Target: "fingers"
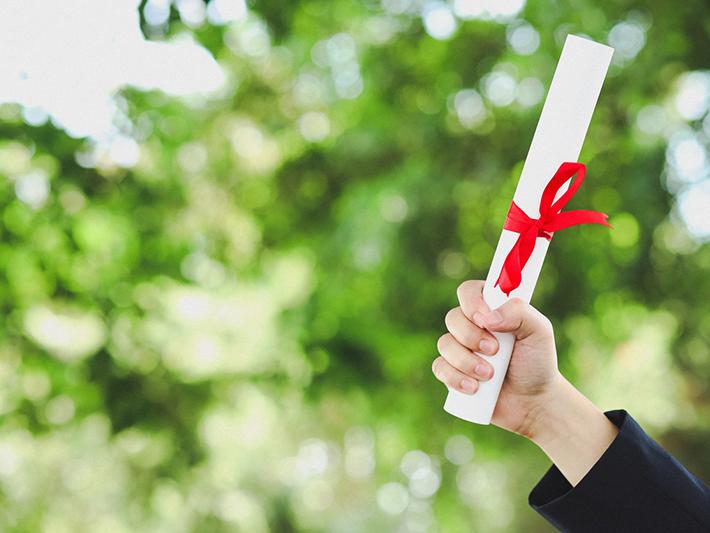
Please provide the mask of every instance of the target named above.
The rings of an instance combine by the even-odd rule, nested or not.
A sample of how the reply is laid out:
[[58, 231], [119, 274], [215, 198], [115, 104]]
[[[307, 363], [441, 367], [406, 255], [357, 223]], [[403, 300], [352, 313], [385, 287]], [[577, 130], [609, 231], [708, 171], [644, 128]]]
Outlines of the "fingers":
[[505, 332], [512, 332], [518, 340], [535, 335], [552, 335], [552, 326], [549, 320], [532, 306], [517, 298], [513, 298], [495, 310], [486, 313], [478, 312], [474, 314], [473, 320], [475, 324], [490, 331]]
[[453, 367], [442, 357], [437, 357], [432, 364], [432, 371], [438, 380], [442, 382], [448, 387], [459, 391], [466, 394], [474, 394], [478, 389], [478, 382], [474, 379], [462, 373]]
[[446, 362], [459, 372], [471, 377], [484, 381], [488, 380], [493, 374], [493, 367], [481, 357], [473, 353], [462, 345], [449, 333], [448, 333], [439, 338], [437, 345], [439, 352]]
[[445, 318], [445, 322], [447, 329], [461, 345], [471, 350], [487, 355], [494, 355], [498, 350], [498, 344], [496, 339], [489, 333], [477, 326], [466, 317], [461, 307], [456, 307], [448, 312]]
[[484, 301], [482, 293], [484, 285], [484, 281], [480, 280], [469, 280], [462, 283], [457, 289], [457, 296], [462, 310], [464, 314], [469, 320], [473, 320], [473, 317], [476, 312], [487, 312], [490, 310]]

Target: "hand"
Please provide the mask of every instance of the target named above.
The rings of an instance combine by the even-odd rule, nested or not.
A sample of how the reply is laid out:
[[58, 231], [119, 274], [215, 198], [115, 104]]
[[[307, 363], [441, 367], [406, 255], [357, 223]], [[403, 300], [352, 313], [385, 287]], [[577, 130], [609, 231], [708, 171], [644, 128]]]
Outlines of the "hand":
[[492, 378], [493, 367], [485, 360], [498, 352], [498, 342], [490, 332], [512, 332], [516, 338], [507, 374], [492, 419], [492, 423], [507, 430], [530, 437], [534, 419], [557, 382], [562, 379], [557, 367], [556, 349], [552, 325], [546, 317], [527, 303], [514, 298], [492, 312], [482, 299], [483, 281], [467, 281], [459, 286], [457, 293], [460, 305], [447, 313], [445, 322], [448, 332], [439, 339], [438, 349], [441, 356], [434, 361], [432, 369], [437, 378], [448, 386], [466, 394], [473, 394], [477, 391], [479, 382]]
[[557, 466], [568, 481], [574, 486], [581, 480], [602, 455], [619, 431], [595, 405], [566, 380], [558, 371], [553, 329], [549, 320], [528, 304], [518, 299], [512, 299], [492, 312], [482, 298], [483, 281], [466, 281], [457, 290], [460, 305], [447, 313], [445, 321], [448, 332], [439, 339], [438, 348], [441, 355], [433, 362], [432, 369], [437, 378], [448, 386], [464, 393], [475, 394], [479, 381], [491, 379], [493, 368], [486, 360], [498, 351], [498, 344], [491, 332], [511, 332], [516, 338], [508, 369], [492, 418], [493, 424], [526, 437], [536, 443]]

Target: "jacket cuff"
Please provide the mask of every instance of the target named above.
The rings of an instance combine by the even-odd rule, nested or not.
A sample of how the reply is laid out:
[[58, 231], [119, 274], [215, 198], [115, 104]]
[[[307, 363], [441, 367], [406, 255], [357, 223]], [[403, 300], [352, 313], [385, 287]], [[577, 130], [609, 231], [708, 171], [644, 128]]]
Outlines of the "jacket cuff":
[[[546, 519], [562, 531], [593, 531], [612, 530], [600, 526], [613, 524], [613, 530], [636, 531], [662, 530], [667, 531], [706, 531], [705, 527], [710, 524], [709, 492], [707, 488], [646, 434], [630, 415], [622, 409], [604, 413], [608, 419], [619, 428], [619, 433], [601, 457], [579, 483], [573, 488], [554, 464], [529, 494], [529, 504]], [[640, 528], [639, 524], [647, 524], [651, 529]]]
[[[629, 432], [627, 425], [628, 413], [622, 409], [604, 413], [608, 418], [620, 431], [602, 456], [578, 484], [575, 488], [570, 484], [556, 466], [552, 466], [532, 490], [529, 496], [529, 504], [544, 516], [550, 512], [556, 511], [557, 507], [574, 505], [573, 502], [561, 500], [581, 499], [580, 493], [585, 492], [590, 485], [598, 486], [599, 482], [606, 483], [607, 470], [613, 467], [614, 458], [619, 456], [625, 446], [623, 441], [629, 439], [623, 434]], [[596, 480], [601, 474], [605, 479]]]

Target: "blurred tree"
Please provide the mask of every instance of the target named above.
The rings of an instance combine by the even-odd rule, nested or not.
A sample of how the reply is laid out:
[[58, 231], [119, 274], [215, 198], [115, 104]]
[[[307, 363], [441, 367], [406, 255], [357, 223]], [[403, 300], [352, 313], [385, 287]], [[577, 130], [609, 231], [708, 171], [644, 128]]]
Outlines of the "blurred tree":
[[217, 59], [227, 79], [212, 95], [180, 98], [127, 87], [116, 96], [115, 129], [140, 147], [136, 160], [94, 138], [74, 138], [50, 121], [32, 120], [18, 104], [0, 105], [1, 302], [6, 318], [0, 329], [0, 525], [8, 531], [47, 531], [546, 531], [550, 528], [526, 506], [526, 495], [547, 464], [527, 442], [492, 428], [474, 427], [441, 412], [445, 392], [429, 373], [437, 338], [461, 280], [484, 277], [566, 34], [583, 34], [617, 48], [580, 160], [589, 166], [589, 181], [572, 202], [610, 213], [614, 232], [585, 227], [555, 238], [533, 303], [555, 323], [562, 369], [605, 408], [625, 407], [698, 475], [710, 479], [710, 457], [702, 445], [710, 436], [708, 391], [710, 323], [707, 205], [710, 80], [706, 53], [710, 13], [705, 3], [556, 1], [452, 2], [395, 0], [278, 2], [146, 1], [139, 4], [143, 34], [158, 42], [189, 33]]

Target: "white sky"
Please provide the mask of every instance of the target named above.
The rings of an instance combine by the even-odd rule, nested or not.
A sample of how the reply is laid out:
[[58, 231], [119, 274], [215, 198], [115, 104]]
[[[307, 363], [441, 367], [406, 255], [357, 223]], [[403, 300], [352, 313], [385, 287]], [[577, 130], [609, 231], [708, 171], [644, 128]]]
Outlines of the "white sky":
[[186, 35], [172, 41], [163, 43], [147, 41], [141, 34], [136, 0], [3, 0], [0, 4], [0, 102], [17, 102], [41, 114], [41, 109], [48, 113], [54, 123], [74, 137], [103, 137], [111, 133], [114, 110], [112, 95], [120, 86], [129, 85], [142, 89], [159, 89], [176, 96], [208, 92], [218, 89], [224, 83], [224, 74], [211, 54]]
[[[145, 90], [158, 89], [174, 97], [210, 93], [223, 87], [225, 75], [211, 54], [186, 33], [166, 42], [147, 41], [142, 35], [139, 24], [138, 0], [0, 0], [0, 103], [12, 102], [24, 105], [24, 118], [31, 123], [40, 123], [47, 118], [74, 137], [88, 137], [98, 146], [104, 146], [115, 163], [129, 168], [138, 160], [139, 148], [135, 140], [121, 135], [112, 124], [116, 114], [115, 92], [126, 85]], [[681, 78], [675, 104], [679, 118], [690, 121], [705, 118], [702, 127], [694, 131], [686, 126], [669, 136], [668, 153], [670, 184], [679, 198], [679, 212], [689, 230], [697, 237], [710, 238], [710, 220], [707, 216], [709, 157], [706, 144], [710, 131], [710, 72], [692, 72]], [[422, 14], [424, 26], [433, 38], [448, 39], [455, 33], [459, 19], [482, 18], [506, 21], [520, 11], [526, 0], [456, 0], [451, 4], [438, 0], [425, 2]], [[245, 18], [247, 11], [244, 0], [211, 0], [206, 9], [202, 0], [149, 0], [145, 14], [157, 24], [166, 19], [173, 2], [188, 27], [198, 26], [207, 19], [216, 25]], [[612, 28], [609, 39], [620, 54], [626, 50], [629, 60], [642, 49], [645, 39], [642, 27], [623, 21]], [[639, 126], [643, 131], [660, 123], [654, 117], [664, 112], [659, 106], [647, 106], [649, 112], [639, 117]], [[410, 3], [385, 0], [382, 5], [389, 11]], [[250, 34], [242, 33], [246, 43], [259, 43]], [[38, 190], [33, 180], [23, 192]], [[493, 104], [507, 104], [513, 101], [508, 98]], [[350, 96], [357, 97], [361, 87]], [[497, 79], [488, 78], [489, 86]]]

